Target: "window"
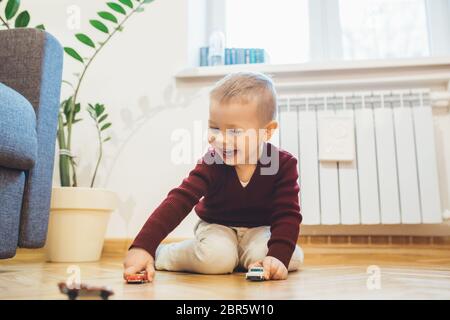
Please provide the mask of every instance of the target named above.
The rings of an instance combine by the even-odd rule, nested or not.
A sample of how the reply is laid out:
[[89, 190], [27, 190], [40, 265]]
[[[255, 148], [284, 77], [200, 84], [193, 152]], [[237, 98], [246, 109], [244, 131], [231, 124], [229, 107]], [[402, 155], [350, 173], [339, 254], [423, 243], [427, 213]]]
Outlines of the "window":
[[450, 55], [450, 0], [244, 0], [208, 0], [209, 5], [217, 8], [209, 11], [212, 15], [211, 19], [220, 23], [214, 27], [225, 31], [227, 47], [257, 47], [266, 49], [270, 57], [270, 62], [275, 64], [298, 63], [317, 60], [358, 59], [387, 59]]
[[270, 0], [226, 0], [225, 6], [226, 10], [226, 26], [225, 30], [227, 47], [254, 48], [264, 48], [268, 52], [271, 63], [290, 63], [301, 62], [309, 60], [309, 29], [308, 0], [278, 0], [274, 1]]
[[428, 56], [430, 52], [429, 47], [425, 1], [420, 0], [339, 0], [339, 10], [342, 35], [343, 59], [352, 59], [413, 57]]

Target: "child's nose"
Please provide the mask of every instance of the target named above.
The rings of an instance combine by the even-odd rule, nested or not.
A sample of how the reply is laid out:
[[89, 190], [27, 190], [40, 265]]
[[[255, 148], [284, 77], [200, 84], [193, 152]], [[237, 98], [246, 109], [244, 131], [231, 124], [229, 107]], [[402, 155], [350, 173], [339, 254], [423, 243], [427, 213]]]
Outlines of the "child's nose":
[[218, 133], [210, 134], [208, 137], [208, 142], [217, 146], [223, 147], [227, 146], [231, 146], [234, 145], [234, 141], [232, 136], [231, 138], [231, 135], [224, 133], [220, 132]]

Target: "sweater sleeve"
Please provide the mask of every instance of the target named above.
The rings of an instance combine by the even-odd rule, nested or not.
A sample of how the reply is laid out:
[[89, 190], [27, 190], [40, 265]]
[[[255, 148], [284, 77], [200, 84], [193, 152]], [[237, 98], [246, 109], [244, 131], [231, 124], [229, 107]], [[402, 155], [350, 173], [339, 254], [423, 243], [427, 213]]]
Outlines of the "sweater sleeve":
[[299, 236], [300, 224], [302, 220], [302, 216], [300, 212], [299, 197], [298, 173], [297, 166], [297, 161], [295, 157], [290, 157], [281, 168], [275, 184], [273, 211], [271, 217], [271, 236], [268, 242], [268, 251], [267, 256], [271, 256], [278, 259], [288, 268], [289, 263], [293, 253]]
[[163, 239], [180, 224], [185, 217], [190, 213], [192, 209], [206, 193], [212, 181], [210, 172], [212, 166], [205, 163], [201, 160], [183, 181], [179, 186], [171, 190], [163, 201], [154, 211], [148, 219], [133, 242], [130, 248], [136, 247], [144, 249], [150, 253], [155, 258], [156, 249]]

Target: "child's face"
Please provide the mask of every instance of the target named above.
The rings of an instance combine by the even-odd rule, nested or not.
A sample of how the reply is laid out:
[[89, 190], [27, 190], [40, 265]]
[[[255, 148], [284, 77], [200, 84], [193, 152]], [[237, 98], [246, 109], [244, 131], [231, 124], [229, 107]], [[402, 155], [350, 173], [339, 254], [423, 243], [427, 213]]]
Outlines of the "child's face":
[[245, 104], [231, 102], [227, 104], [211, 103], [210, 107], [208, 141], [214, 148], [227, 165], [252, 164], [256, 164], [259, 157], [259, 153], [263, 142], [269, 140], [273, 132], [277, 127], [276, 121], [271, 121], [264, 123], [260, 114], [258, 114], [258, 106], [254, 103]]

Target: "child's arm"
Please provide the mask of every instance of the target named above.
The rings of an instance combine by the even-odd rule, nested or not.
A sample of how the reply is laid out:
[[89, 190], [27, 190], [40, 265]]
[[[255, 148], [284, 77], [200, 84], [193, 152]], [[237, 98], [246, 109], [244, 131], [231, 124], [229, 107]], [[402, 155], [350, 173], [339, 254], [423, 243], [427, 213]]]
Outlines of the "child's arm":
[[[154, 272], [153, 265], [156, 248], [167, 235], [176, 228], [192, 209], [206, 193], [212, 181], [211, 174], [213, 166], [200, 161], [196, 166], [182, 182], [180, 186], [171, 190], [163, 201], [153, 212], [144, 225], [131, 246], [124, 264], [125, 268], [140, 269], [139, 271], [146, 268], [150, 276]], [[145, 267], [151, 264], [150, 268]]]
[[276, 183], [275, 189], [273, 211], [271, 218], [271, 236], [268, 242], [268, 249], [267, 257], [273, 257], [283, 264], [286, 270], [278, 263], [270, 262], [273, 266], [272, 271], [269, 270], [269, 276], [286, 272], [297, 242], [302, 218], [300, 213], [299, 198], [298, 196], [299, 192], [298, 178], [297, 161], [296, 157], [290, 157], [280, 168], [281, 171]]

